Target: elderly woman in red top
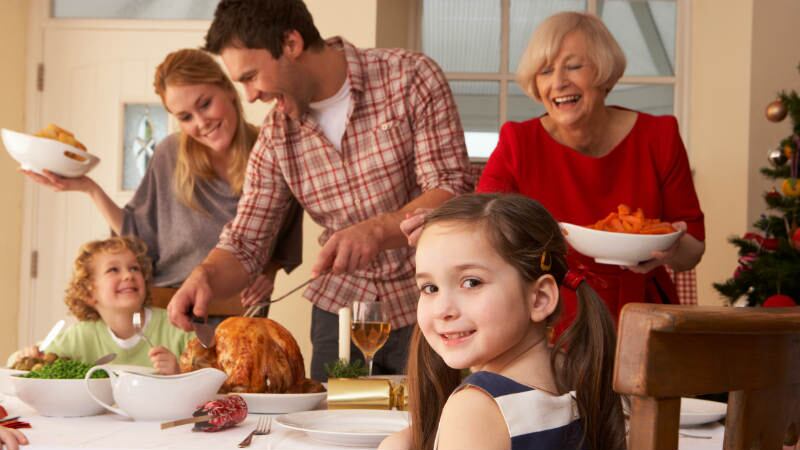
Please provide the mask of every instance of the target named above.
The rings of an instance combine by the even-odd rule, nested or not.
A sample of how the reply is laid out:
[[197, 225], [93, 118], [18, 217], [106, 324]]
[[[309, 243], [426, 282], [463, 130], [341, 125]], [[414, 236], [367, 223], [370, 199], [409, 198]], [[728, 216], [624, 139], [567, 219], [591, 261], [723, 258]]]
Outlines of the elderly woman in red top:
[[[653, 259], [631, 267], [602, 265], [572, 250], [568, 259], [572, 269], [583, 267], [597, 275], [587, 280], [604, 299], [615, 318], [623, 305], [632, 302], [677, 303], [676, 290], [664, 267], [668, 266], [677, 271], [689, 270], [697, 265], [705, 249], [703, 216], [694, 187], [686, 153], [673, 116], [657, 116], [605, 104], [606, 97], [625, 70], [626, 60], [618, 44], [605, 26], [597, 17], [585, 13], [565, 12], [549, 17], [535, 31], [518, 66], [517, 82], [528, 95], [544, 105], [547, 114], [521, 123], [509, 122], [502, 127], [499, 141], [486, 166], [479, 183], [478, 191], [518, 192], [538, 200], [560, 221], [588, 225], [604, 217], [621, 203], [643, 209], [646, 217], [659, 218], [687, 231], [671, 249], [653, 254]], [[567, 323], [575, 311], [576, 293], [562, 289]]]

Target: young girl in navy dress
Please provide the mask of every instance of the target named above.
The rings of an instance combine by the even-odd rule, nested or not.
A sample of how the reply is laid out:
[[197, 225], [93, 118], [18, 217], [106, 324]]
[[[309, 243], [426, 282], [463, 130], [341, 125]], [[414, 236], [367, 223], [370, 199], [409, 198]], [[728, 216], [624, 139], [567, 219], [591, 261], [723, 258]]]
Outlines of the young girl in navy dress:
[[[566, 263], [567, 246], [556, 221], [538, 202], [516, 194], [469, 194], [450, 200], [427, 217], [416, 252], [416, 277], [420, 292], [417, 327], [412, 342], [408, 368], [410, 397], [411, 427], [384, 440], [380, 449], [514, 449], [560, 450], [565, 449], [608, 450], [626, 448], [621, 400], [611, 386], [615, 346], [614, 324], [603, 302], [584, 280], [585, 274], [569, 272]], [[547, 329], [556, 321], [559, 310], [559, 284], [576, 288], [580, 307], [575, 323], [550, 346]], [[468, 368], [472, 372], [462, 383], [460, 371]]]

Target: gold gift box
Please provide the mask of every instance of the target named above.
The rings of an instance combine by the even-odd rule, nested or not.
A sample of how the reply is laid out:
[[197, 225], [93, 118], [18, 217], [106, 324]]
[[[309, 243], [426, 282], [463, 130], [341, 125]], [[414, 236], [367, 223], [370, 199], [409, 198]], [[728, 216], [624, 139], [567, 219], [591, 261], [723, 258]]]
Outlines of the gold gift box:
[[330, 378], [327, 387], [328, 393], [327, 400], [329, 409], [390, 409], [405, 410], [407, 402], [407, 392], [405, 379], [396, 382], [390, 379], [380, 378]]

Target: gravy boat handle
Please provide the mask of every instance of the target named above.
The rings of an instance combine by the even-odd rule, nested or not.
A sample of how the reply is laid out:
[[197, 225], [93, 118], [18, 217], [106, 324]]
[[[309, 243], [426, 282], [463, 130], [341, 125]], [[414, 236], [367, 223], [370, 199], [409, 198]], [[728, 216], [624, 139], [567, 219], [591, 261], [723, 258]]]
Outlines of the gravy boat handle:
[[98, 398], [92, 391], [89, 381], [91, 378], [92, 374], [98, 370], [104, 370], [111, 379], [112, 387], [112, 392], [114, 383], [116, 381], [117, 375], [105, 365], [98, 366], [95, 366], [89, 369], [84, 378], [86, 391], [95, 402], [112, 412], [125, 417], [131, 418], [132, 417], [120, 409], [107, 404]]

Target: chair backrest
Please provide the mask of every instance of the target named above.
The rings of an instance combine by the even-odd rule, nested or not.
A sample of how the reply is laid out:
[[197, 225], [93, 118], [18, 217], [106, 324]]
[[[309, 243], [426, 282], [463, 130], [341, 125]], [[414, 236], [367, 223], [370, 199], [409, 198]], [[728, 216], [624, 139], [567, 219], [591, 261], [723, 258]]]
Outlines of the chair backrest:
[[673, 450], [678, 448], [678, 433], [681, 396], [730, 392], [727, 412], [724, 450], [781, 449], [788, 427], [800, 425], [800, 308], [765, 308], [693, 307], [631, 303], [623, 308], [620, 319], [614, 375], [614, 390], [631, 398], [629, 448], [637, 450]]

